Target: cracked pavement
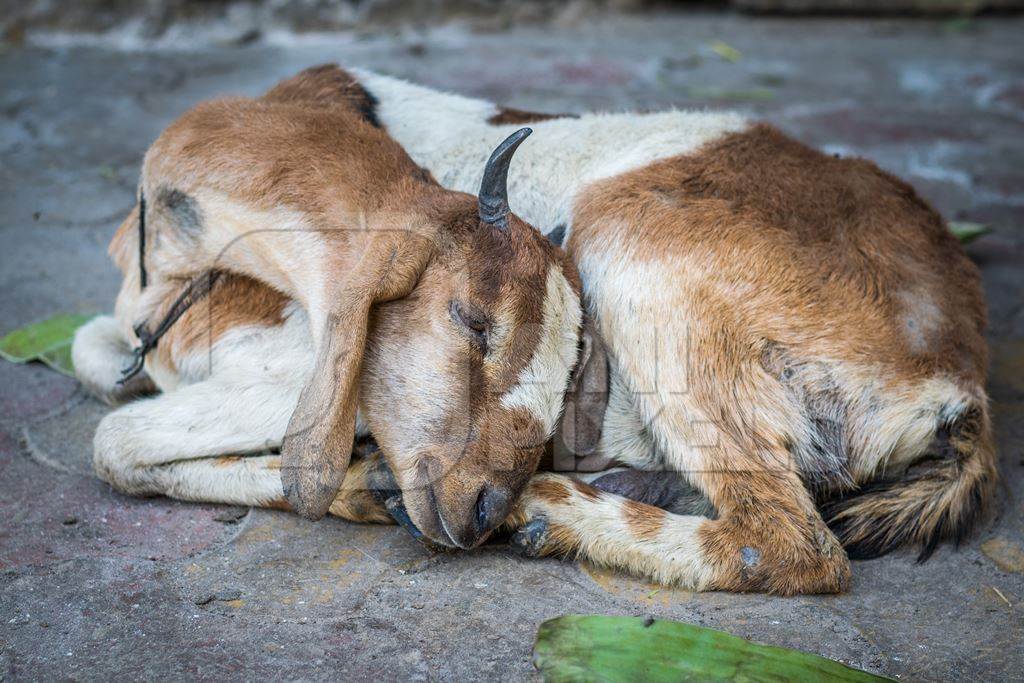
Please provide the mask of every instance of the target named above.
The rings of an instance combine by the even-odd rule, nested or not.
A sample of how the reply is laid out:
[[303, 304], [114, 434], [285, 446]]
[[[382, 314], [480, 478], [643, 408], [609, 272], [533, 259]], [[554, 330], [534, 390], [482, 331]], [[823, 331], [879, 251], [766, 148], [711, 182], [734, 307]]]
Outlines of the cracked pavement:
[[[880, 673], [912, 680], [1012, 680], [1024, 669], [1024, 455], [1024, 53], [1019, 48], [1024, 19], [1004, 18], [957, 24], [919, 20], [754, 19], [722, 13], [618, 18], [566, 26], [473, 33], [455, 28], [313, 36], [234, 47], [128, 52], [91, 47], [0, 46], [0, 334], [55, 313], [110, 311], [119, 278], [105, 254], [106, 243], [130, 206], [142, 153], [163, 126], [198, 100], [226, 93], [252, 94], [307, 65], [333, 60], [369, 67], [522, 108], [561, 111], [702, 107], [743, 109], [829, 151], [867, 156], [909, 180], [950, 219], [989, 223], [995, 230], [968, 248], [983, 270], [991, 317], [991, 391], [1004, 483], [997, 516], [959, 549], [943, 545], [928, 564], [915, 565], [912, 551], [854, 565], [853, 588], [845, 595], [785, 599], [756, 595], [698, 594], [658, 587], [570, 562], [521, 559], [500, 546], [435, 559], [398, 528], [362, 526], [329, 519], [315, 524], [281, 512], [130, 498], [116, 493], [91, 475], [91, 435], [105, 409], [71, 381], [37, 365], [0, 367], [0, 679], [262, 678], [521, 679], [536, 676], [529, 661], [532, 640], [542, 620], [567, 613], [652, 614], [709, 626], [765, 643], [800, 648]], [[721, 58], [709, 46], [722, 39], [743, 53], [736, 64]]]

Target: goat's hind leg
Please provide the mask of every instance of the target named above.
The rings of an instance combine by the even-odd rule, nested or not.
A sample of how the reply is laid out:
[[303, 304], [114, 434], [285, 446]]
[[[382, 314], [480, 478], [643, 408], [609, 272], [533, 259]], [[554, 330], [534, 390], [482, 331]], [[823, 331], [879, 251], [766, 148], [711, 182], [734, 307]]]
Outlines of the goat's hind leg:
[[[789, 454], [786, 432], [802, 418], [798, 413], [789, 414], [786, 396], [772, 395], [773, 385], [747, 363], [699, 369], [692, 382], [693, 391], [672, 393], [633, 392], [638, 417], [650, 433], [670, 477], [682, 475], [713, 505], [718, 517], [673, 514], [658, 508], [615, 496], [567, 478], [551, 475], [535, 477], [520, 506], [519, 526], [541, 519], [532, 530], [540, 540], [523, 539], [539, 554], [575, 554], [658, 581], [700, 590], [762, 591], [781, 594], [841, 592], [848, 584], [850, 569], [846, 553], [822, 519]], [[616, 350], [621, 363], [633, 360], [631, 376], [643, 386], [688, 386], [676, 377], [644, 377], [651, 365], [629, 357], [641, 344], [624, 344]], [[758, 402], [746, 414], [759, 416], [757, 420], [744, 418], [741, 400], [752, 395]], [[664, 376], [681, 370], [672, 363], [663, 369]], [[732, 388], [715, 379], [719, 376], [732, 378]], [[713, 348], [711, 339], [700, 348]]]

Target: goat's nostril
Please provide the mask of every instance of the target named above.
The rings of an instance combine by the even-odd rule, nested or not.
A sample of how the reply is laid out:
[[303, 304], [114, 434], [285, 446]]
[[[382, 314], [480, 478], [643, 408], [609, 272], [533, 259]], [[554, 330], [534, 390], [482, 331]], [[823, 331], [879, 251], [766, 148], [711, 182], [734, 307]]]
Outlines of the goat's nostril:
[[476, 522], [477, 532], [481, 535], [491, 530], [502, 522], [506, 513], [509, 499], [508, 493], [502, 489], [484, 485], [479, 492], [476, 507]]

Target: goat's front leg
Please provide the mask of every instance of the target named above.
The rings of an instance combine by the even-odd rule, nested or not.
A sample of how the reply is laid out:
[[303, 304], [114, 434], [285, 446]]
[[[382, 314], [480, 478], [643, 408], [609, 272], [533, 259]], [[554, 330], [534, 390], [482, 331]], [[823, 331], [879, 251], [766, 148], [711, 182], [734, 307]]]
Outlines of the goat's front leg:
[[841, 592], [849, 583], [849, 566], [845, 552], [812, 507], [797, 505], [799, 481], [789, 481], [788, 473], [732, 473], [735, 482], [722, 482], [718, 498], [727, 494], [735, 504], [720, 505], [718, 519], [694, 515], [680, 515], [607, 492], [561, 474], [540, 474], [534, 477], [506, 525], [515, 531], [512, 543], [534, 556], [556, 555], [576, 557], [660, 583], [698, 590], [762, 591], [783, 594]]
[[[181, 500], [289, 509], [281, 485], [281, 455], [261, 452], [278, 447], [287, 425], [291, 405], [300, 388], [283, 383], [229, 383], [215, 379], [184, 387], [176, 391], [127, 405], [109, 414], [99, 425], [94, 442], [94, 465], [100, 477], [121, 491], [135, 495], [162, 495]], [[351, 465], [329, 513], [349, 520], [361, 522], [393, 523], [386, 508], [371, 491], [381, 458], [379, 451], [371, 451]]]
[[659, 583], [695, 590], [711, 589], [714, 576], [713, 568], [700, 547], [697, 531], [708, 519], [700, 516], [674, 515], [659, 508], [630, 500], [601, 490], [574, 478], [562, 474], [544, 473], [534, 476], [506, 523], [506, 527], [514, 532], [510, 543], [530, 556], [562, 556], [580, 559]]
[[[848, 585], [850, 570], [846, 553], [820, 516], [795, 467], [790, 448], [807, 418], [783, 386], [762, 368], [760, 354], [736, 324], [735, 307], [697, 296], [683, 295], [673, 287], [618, 285], [643, 282], [634, 274], [643, 264], [611, 260], [602, 252], [600, 262], [604, 276], [623, 268], [614, 286], [591, 280], [597, 327], [614, 362], [609, 411], [635, 418], [643, 442], [651, 447], [638, 455], [621, 433], [604, 432], [603, 454], [628, 465], [632, 453], [647, 469], [658, 463], [673, 477], [681, 475], [713, 505], [718, 517], [679, 515], [617, 497], [563, 478], [537, 477], [521, 504], [521, 523], [545, 519], [531, 528], [538, 541], [530, 544], [540, 553], [573, 553], [662, 582], [703, 590], [760, 591], [783, 594], [841, 592]], [[581, 272], [586, 272], [587, 256], [580, 256]], [[609, 449], [618, 442], [622, 453]], [[616, 398], [617, 383], [623, 392]]]
[[[226, 456], [173, 463], [167, 467], [162, 479], [164, 486], [162, 494], [173, 498], [203, 502], [234, 503], [290, 511], [291, 507], [284, 497], [280, 481], [281, 456], [277, 454], [258, 456]], [[382, 457], [378, 451], [364, 459], [354, 460], [346, 472], [343, 484], [329, 510], [329, 514], [352, 522], [384, 524], [395, 524], [394, 518], [373, 488], [376, 484], [374, 475], [380, 469]], [[269, 497], [258, 495], [262, 490], [274, 493]]]
[[77, 378], [95, 396], [109, 405], [116, 405], [140, 396], [153, 393], [157, 388], [144, 370], [126, 382], [122, 382], [124, 368], [132, 362], [131, 342], [125, 335], [116, 319], [108, 315], [101, 315], [92, 319], [76, 331], [72, 350], [73, 362]]
[[[97, 475], [123, 492], [138, 495], [165, 495], [188, 500], [253, 505], [276, 505], [281, 498], [280, 457], [264, 455], [280, 446], [309, 365], [301, 349], [289, 344], [288, 325], [249, 332], [230, 342], [218, 343], [209, 354], [210, 377], [166, 393], [129, 403], [108, 414], [98, 425], [94, 441], [94, 465]], [[90, 324], [110, 334], [76, 337], [74, 352], [76, 358], [85, 353], [108, 356], [107, 365], [118, 370], [125, 364], [115, 357], [126, 352], [111, 318]]]
[[[227, 455], [256, 454], [278, 448], [285, 433], [298, 388], [275, 382], [230, 382], [215, 378], [186, 386], [168, 393], [130, 403], [108, 414], [99, 424], [94, 439], [94, 466], [99, 476], [124, 492], [132, 494], [163, 494], [195, 500], [207, 500], [202, 482], [196, 482], [197, 492], [189, 496], [177, 486], [168, 494], [170, 466], [180, 462]], [[279, 496], [279, 482], [275, 489], [268, 480], [257, 490], [238, 491], [227, 500], [214, 501], [261, 505], [267, 498]]]
[[297, 389], [274, 383], [258, 382], [243, 384], [212, 379], [183, 387], [175, 391], [130, 403], [108, 414], [99, 424], [94, 439], [94, 467], [99, 477], [123, 492], [134, 495], [162, 495], [185, 500], [275, 507], [282, 498], [279, 456], [262, 455], [279, 444], [284, 432]]

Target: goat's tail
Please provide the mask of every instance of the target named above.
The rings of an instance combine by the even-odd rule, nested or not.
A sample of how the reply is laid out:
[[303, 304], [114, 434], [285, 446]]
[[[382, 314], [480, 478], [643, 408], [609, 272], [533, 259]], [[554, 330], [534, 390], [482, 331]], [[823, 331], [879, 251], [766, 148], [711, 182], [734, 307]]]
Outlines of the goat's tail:
[[941, 540], [952, 540], [959, 544], [986, 512], [997, 483], [996, 456], [986, 406], [981, 402], [972, 402], [941, 421], [936, 430], [932, 448], [900, 478], [874, 482], [820, 504], [822, 514], [853, 559], [878, 557], [904, 545], [916, 545], [920, 550], [918, 562], [927, 561]]

